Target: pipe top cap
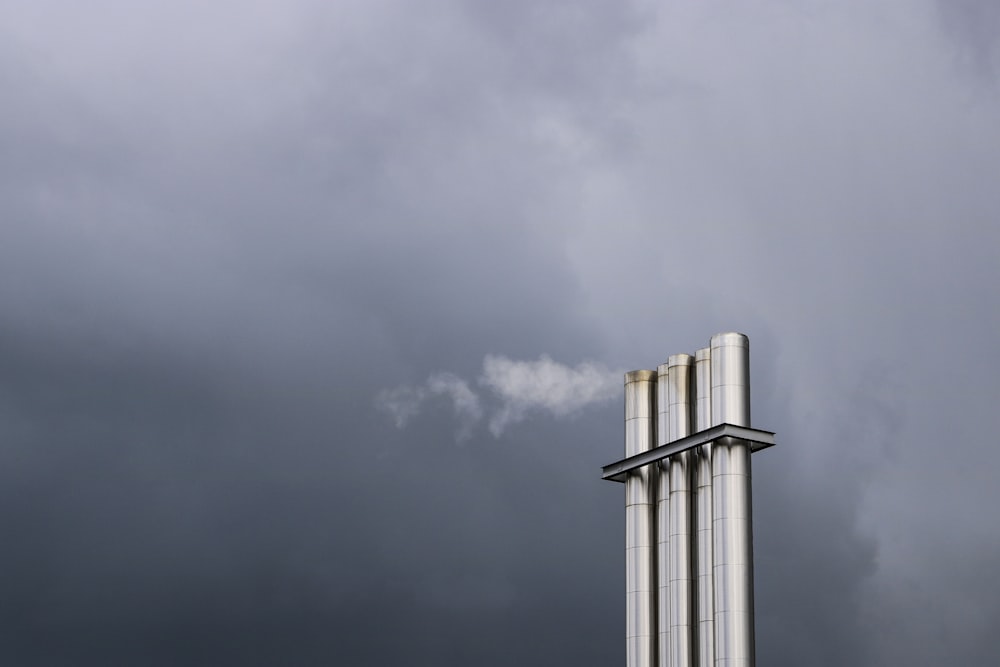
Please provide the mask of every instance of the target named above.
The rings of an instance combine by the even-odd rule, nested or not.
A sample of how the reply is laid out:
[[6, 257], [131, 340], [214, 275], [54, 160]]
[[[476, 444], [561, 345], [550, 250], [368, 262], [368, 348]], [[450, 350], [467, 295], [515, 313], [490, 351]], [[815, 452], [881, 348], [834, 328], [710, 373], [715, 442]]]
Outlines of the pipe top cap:
[[685, 353], [681, 353], [668, 356], [667, 365], [668, 367], [687, 366], [691, 365], [695, 359], [689, 354]]
[[710, 360], [711, 356], [711, 347], [707, 347], [696, 350], [695, 357], [696, 362]]
[[624, 380], [625, 384], [636, 382], [651, 381], [655, 381], [657, 376], [656, 371], [648, 370], [636, 370], [625, 373]]
[[711, 339], [711, 348], [732, 346], [749, 348], [749, 340], [747, 336], [741, 333], [735, 332], [726, 332], [715, 334]]

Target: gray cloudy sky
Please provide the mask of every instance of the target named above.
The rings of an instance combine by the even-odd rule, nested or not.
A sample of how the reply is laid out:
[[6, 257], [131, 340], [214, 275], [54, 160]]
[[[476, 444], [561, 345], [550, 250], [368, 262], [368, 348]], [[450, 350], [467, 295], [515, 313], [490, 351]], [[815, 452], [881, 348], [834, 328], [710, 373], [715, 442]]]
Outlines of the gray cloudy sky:
[[599, 467], [622, 453], [620, 385], [607, 390], [606, 377], [704, 346], [717, 331], [741, 330], [752, 338], [754, 426], [778, 432], [779, 446], [755, 456], [757, 659], [768, 666], [993, 664], [999, 648], [1000, 450], [993, 437], [1000, 392], [1000, 6], [990, 0], [765, 0], [743, 3], [603, 0], [475, 2], [468, 0], [73, 2], [0, 0], [0, 663], [7, 665], [610, 665], [625, 660], [622, 487], [599, 480]]

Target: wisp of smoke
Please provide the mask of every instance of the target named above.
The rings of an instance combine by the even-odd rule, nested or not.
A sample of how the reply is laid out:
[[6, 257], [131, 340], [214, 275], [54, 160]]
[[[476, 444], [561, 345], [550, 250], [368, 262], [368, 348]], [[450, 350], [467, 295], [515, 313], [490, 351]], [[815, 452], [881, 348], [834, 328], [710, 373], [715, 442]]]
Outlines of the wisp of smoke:
[[398, 428], [402, 429], [410, 419], [419, 413], [420, 406], [426, 395], [426, 390], [421, 387], [400, 386], [395, 388], [380, 391], [376, 397], [376, 406], [391, 416]]
[[429, 378], [426, 385], [431, 394], [446, 395], [451, 399], [455, 416], [459, 420], [460, 426], [456, 436], [459, 441], [464, 440], [471, 436], [474, 425], [482, 416], [479, 398], [470, 388], [464, 380], [450, 373], [437, 373]]
[[486, 355], [479, 384], [490, 389], [503, 403], [490, 419], [489, 427], [494, 436], [499, 436], [508, 424], [522, 421], [530, 411], [543, 411], [558, 417], [567, 416], [592, 403], [610, 399], [620, 394], [622, 374], [591, 362], [583, 362], [574, 367], [559, 364], [543, 354], [538, 361], [516, 361], [500, 356]]
[[478, 396], [463, 379], [449, 373], [435, 373], [423, 385], [415, 387], [401, 386], [379, 392], [376, 398], [376, 406], [390, 415], [398, 428], [403, 428], [410, 419], [418, 414], [424, 401], [435, 396], [445, 396], [450, 399], [456, 417], [461, 424], [456, 437], [460, 441], [470, 437], [474, 425], [482, 416], [482, 410]]
[[[612, 399], [620, 394], [622, 372], [610, 370], [599, 364], [587, 361], [573, 367], [561, 364], [544, 355], [535, 361], [517, 361], [498, 355], [488, 355], [484, 358], [482, 371], [476, 383], [490, 392], [491, 406], [488, 427], [495, 437], [499, 437], [508, 425], [522, 421], [532, 412], [547, 413], [556, 417], [564, 417], [575, 413], [587, 405]], [[402, 386], [380, 392], [376, 398], [376, 405], [391, 416], [398, 428], [403, 428], [409, 420], [419, 413], [425, 401], [436, 396], [445, 396], [450, 400], [459, 426], [456, 438], [463, 440], [469, 437], [475, 424], [485, 415], [479, 396], [466, 381], [451, 373], [435, 373], [421, 386]]]

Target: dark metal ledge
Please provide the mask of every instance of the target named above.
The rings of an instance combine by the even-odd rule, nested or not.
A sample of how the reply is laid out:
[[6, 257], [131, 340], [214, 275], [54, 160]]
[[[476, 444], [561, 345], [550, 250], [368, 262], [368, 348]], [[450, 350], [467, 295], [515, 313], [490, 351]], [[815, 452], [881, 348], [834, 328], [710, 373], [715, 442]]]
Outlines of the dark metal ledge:
[[774, 433], [756, 429], [724, 423], [632, 456], [602, 467], [602, 479], [620, 482], [625, 482], [627, 475], [630, 471], [698, 446], [707, 444], [721, 438], [728, 437], [748, 442], [752, 453], [776, 445]]

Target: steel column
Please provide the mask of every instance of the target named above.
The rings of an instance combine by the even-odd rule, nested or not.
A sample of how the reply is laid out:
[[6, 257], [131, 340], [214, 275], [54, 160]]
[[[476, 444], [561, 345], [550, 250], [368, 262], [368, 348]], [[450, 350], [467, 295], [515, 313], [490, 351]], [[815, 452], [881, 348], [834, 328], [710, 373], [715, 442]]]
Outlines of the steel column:
[[[697, 536], [695, 544], [695, 570], [697, 574], [696, 604], [697, 608], [697, 663], [699, 667], [713, 667], [715, 658], [713, 565], [712, 512], [712, 444], [708, 443], [695, 450], [695, 500], [694, 507]], [[701, 348], [695, 353], [695, 432], [704, 431], [712, 426], [711, 383], [711, 367], [710, 348]]]
[[[658, 630], [657, 663], [658, 667], [670, 667], [670, 640], [671, 630], [670, 607], [670, 508], [670, 491], [669, 458], [654, 464], [658, 472], [658, 479], [656, 501], [657, 522], [656, 526], [657, 554], [656, 568], [658, 589], [657, 598], [657, 618]], [[658, 418], [657, 425], [657, 445], [669, 444], [669, 404], [667, 388], [667, 364], [661, 364], [658, 368], [657, 397]]]
[[[693, 452], [682, 452], [669, 458], [670, 484], [670, 518], [669, 522], [670, 542], [669, 556], [670, 588], [670, 667], [694, 667], [694, 583], [692, 555], [693, 541], [692, 518], [693, 482]], [[693, 364], [691, 355], [679, 354], [669, 356], [667, 381], [669, 442], [691, 435], [692, 422], [691, 387]]]
[[[626, 489], [626, 589], [627, 605], [626, 626], [628, 667], [653, 667], [656, 653], [655, 559], [656, 463], [629, 473], [625, 483]], [[625, 455], [630, 456], [647, 450], [655, 446], [657, 375], [655, 371], [641, 370], [625, 374]]]
[[[746, 442], [733, 439], [721, 439], [712, 446], [713, 546], [715, 661], [716, 667], [754, 667], [754, 644], [752, 536], [750, 448]], [[730, 423], [750, 427], [749, 346], [747, 337], [737, 333], [722, 333], [712, 337], [710, 347], [712, 424]]]
[[626, 483], [627, 667], [755, 667], [753, 591], [751, 453], [775, 445], [774, 433], [750, 427], [749, 341], [742, 333], [721, 333], [712, 337], [709, 346], [692, 354], [673, 355], [656, 370], [633, 371], [625, 375], [625, 459], [603, 466], [602, 478]]

